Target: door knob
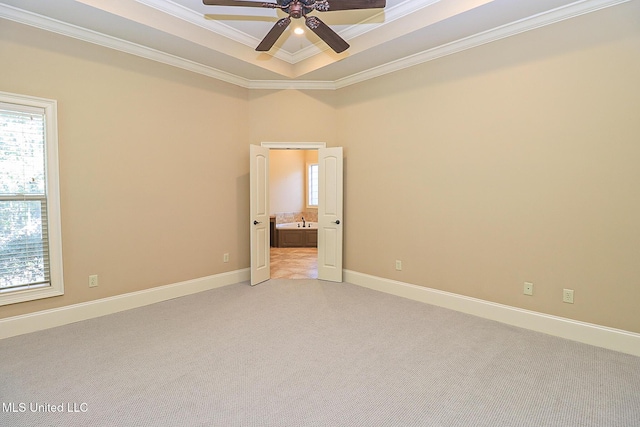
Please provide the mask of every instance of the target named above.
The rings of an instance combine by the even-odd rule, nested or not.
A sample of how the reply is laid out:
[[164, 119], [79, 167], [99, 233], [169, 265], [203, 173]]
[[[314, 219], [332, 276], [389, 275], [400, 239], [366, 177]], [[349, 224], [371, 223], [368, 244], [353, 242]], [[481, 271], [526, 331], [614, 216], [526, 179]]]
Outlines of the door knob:
[[340, 224], [340, 220], [335, 220], [337, 221], [334, 221], [332, 222], [338, 225]]
[[255, 220], [254, 220], [253, 224], [256, 225], [260, 224], [262, 222]]

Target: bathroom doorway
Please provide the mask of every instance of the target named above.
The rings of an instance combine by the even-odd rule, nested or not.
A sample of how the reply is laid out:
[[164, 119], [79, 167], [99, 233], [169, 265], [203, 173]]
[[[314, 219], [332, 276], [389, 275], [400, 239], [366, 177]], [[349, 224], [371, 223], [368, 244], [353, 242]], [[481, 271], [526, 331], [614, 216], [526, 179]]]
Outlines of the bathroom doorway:
[[271, 229], [270, 258], [270, 268], [271, 278], [302, 279], [318, 279], [317, 263], [318, 258], [317, 241], [318, 199], [318, 149], [284, 149], [272, 148], [269, 153], [269, 198]]
[[[272, 224], [271, 212], [277, 212], [270, 209], [270, 152], [274, 149], [318, 149], [318, 187], [317, 222], [313, 225], [317, 226], [317, 265], [318, 279], [342, 283], [343, 223], [343, 147], [326, 148], [324, 143], [264, 143], [260, 146], [250, 144], [250, 228], [251, 250], [250, 284], [253, 286], [269, 280], [271, 276], [270, 263], [270, 226], [275, 224], [275, 217]], [[307, 230], [304, 220], [300, 230]]]
[[272, 279], [282, 278], [287, 279], [318, 279], [317, 262], [317, 248], [277, 248], [271, 247], [271, 262], [270, 266]]

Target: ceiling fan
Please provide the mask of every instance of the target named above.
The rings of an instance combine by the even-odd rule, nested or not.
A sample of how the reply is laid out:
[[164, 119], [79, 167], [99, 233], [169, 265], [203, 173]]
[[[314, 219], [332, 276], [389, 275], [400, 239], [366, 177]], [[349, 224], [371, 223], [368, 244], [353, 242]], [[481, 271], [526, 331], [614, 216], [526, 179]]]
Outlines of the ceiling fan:
[[289, 15], [285, 18], [279, 19], [257, 47], [255, 51], [269, 51], [291, 22], [291, 18], [296, 19], [304, 17], [306, 26], [310, 29], [331, 47], [336, 53], [340, 53], [349, 48], [349, 44], [321, 20], [315, 16], [308, 16], [309, 13], [315, 10], [321, 12], [344, 10], [383, 8], [386, 6], [386, 0], [276, 0], [276, 2], [265, 2], [241, 0], [203, 0], [203, 4], [215, 6], [234, 6], [271, 8], [280, 9]]

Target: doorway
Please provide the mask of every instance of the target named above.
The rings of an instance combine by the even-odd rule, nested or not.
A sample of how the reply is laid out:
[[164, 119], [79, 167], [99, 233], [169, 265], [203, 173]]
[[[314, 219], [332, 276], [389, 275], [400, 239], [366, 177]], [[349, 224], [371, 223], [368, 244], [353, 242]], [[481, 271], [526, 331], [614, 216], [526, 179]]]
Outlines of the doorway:
[[318, 277], [317, 268], [318, 177], [318, 149], [292, 149], [272, 148], [269, 152], [269, 194], [270, 222], [276, 223], [271, 227], [270, 268], [272, 278], [302, 279], [314, 279]]
[[342, 219], [343, 205], [343, 147], [326, 148], [324, 143], [264, 143], [260, 146], [250, 144], [250, 188], [251, 284], [253, 286], [266, 281], [270, 278], [270, 248], [269, 227], [271, 223], [269, 201], [270, 203], [269, 190], [270, 150], [279, 148], [298, 149], [318, 149], [318, 196], [317, 231], [317, 263], [318, 279], [342, 283], [342, 249], [343, 227]]
[[287, 279], [318, 279], [317, 262], [318, 257], [317, 248], [275, 248], [271, 247], [271, 278], [276, 279], [280, 278]]

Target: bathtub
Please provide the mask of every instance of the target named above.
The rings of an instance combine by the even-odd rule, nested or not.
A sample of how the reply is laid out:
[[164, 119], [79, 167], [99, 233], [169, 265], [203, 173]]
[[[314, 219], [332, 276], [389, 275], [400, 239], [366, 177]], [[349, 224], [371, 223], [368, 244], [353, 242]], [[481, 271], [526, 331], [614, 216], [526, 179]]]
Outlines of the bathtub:
[[318, 231], [316, 222], [311, 223], [307, 222], [305, 227], [302, 226], [302, 222], [297, 223], [291, 223], [277, 224], [275, 240], [277, 247], [317, 247], [317, 235]]
[[[297, 222], [293, 223], [286, 223], [276, 224], [276, 228], [279, 229], [299, 229], [297, 228], [303, 229], [303, 224], [302, 222]], [[311, 229], [316, 230], [317, 228], [317, 222], [306, 222], [306, 227], [304, 227], [304, 229]]]

